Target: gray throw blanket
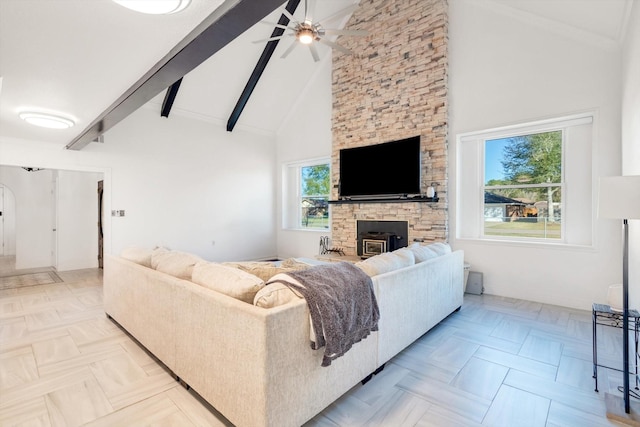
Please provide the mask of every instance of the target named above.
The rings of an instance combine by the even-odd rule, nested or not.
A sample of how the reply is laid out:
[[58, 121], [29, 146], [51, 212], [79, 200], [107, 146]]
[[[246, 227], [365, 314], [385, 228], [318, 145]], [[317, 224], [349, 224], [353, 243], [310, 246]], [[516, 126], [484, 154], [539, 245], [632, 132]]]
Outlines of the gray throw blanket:
[[357, 267], [350, 263], [343, 262], [315, 266], [305, 270], [289, 272], [288, 275], [299, 282], [298, 284], [283, 280], [272, 281], [266, 284], [278, 282], [282, 283], [304, 296], [308, 305], [317, 342], [311, 344], [314, 350], [325, 345], [325, 352], [321, 366], [329, 366], [333, 360], [341, 356], [355, 344], [368, 336], [370, 332], [378, 330], [379, 311], [370, 277]]

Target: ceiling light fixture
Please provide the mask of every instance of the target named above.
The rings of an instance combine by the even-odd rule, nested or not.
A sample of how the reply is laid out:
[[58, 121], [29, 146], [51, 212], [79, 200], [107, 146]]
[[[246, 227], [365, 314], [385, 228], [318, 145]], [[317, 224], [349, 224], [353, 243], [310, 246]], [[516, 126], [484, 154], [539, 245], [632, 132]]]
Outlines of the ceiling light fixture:
[[66, 129], [71, 127], [75, 124], [73, 120], [66, 118], [49, 114], [44, 113], [30, 112], [19, 112], [19, 117], [28, 123], [36, 126], [48, 128], [53, 129]]
[[311, 44], [316, 37], [316, 31], [312, 25], [306, 22], [301, 24], [300, 24], [296, 30], [296, 37], [300, 43], [308, 45]]
[[176, 13], [186, 8], [189, 4], [191, 0], [112, 0], [116, 3], [122, 6], [140, 13], [153, 14], [169, 14]]

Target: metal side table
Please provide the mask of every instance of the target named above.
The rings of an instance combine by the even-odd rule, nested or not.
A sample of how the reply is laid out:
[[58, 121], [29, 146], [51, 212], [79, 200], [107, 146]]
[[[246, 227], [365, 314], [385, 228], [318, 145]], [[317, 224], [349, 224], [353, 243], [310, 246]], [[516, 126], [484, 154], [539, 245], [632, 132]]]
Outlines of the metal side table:
[[[623, 321], [623, 313], [619, 311], [613, 311], [609, 305], [593, 303], [592, 308], [593, 347], [593, 377], [595, 381], [595, 391], [598, 392], [598, 383], [597, 368], [601, 367], [618, 371], [623, 373], [623, 370], [604, 365], [598, 364], [597, 353], [597, 325], [607, 326], [622, 329]], [[629, 317], [629, 330], [634, 332], [635, 354], [633, 371], [626, 374], [635, 374], [636, 389], [639, 390], [638, 363], [638, 344], [640, 332], [640, 313], [633, 309], [628, 311]]]

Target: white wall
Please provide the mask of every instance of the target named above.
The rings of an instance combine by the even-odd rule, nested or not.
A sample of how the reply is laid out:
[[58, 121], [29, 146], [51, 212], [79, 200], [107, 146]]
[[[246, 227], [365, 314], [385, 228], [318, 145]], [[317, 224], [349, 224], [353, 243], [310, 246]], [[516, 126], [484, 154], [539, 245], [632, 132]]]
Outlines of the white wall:
[[220, 261], [272, 257], [276, 255], [275, 214], [275, 137], [237, 129], [228, 134], [218, 122], [214, 124], [171, 113], [170, 119], [162, 118], [155, 109], [143, 107], [106, 133], [104, 144], [92, 143], [80, 151], [62, 150], [45, 142], [25, 144], [20, 140], [0, 139], [0, 150], [3, 164], [27, 164], [69, 170], [103, 172], [105, 179], [105, 211], [125, 210], [125, 217], [105, 217], [105, 253], [118, 253], [127, 246], [139, 245], [148, 247], [161, 244], [175, 249], [193, 252], [207, 259]]
[[[13, 240], [15, 246], [6, 255], [16, 255], [16, 269], [47, 267], [54, 266], [58, 271], [97, 267], [97, 182], [103, 174], [80, 172], [59, 171], [51, 169], [29, 172], [20, 167], [0, 166], [0, 181], [15, 194]], [[57, 242], [54, 242], [53, 232], [56, 228]]]
[[292, 113], [281, 127], [278, 134], [277, 162], [279, 167], [278, 172], [278, 187], [277, 205], [279, 222], [278, 227], [278, 255], [282, 258], [301, 256], [311, 257], [319, 253], [319, 237], [330, 235], [330, 230], [322, 231], [298, 230], [284, 229], [282, 225], [282, 165], [291, 162], [324, 157], [330, 158], [332, 143], [331, 123], [332, 105], [331, 70], [331, 58], [328, 54], [323, 60], [307, 87], [299, 96], [299, 104], [292, 108]]
[[98, 267], [98, 196], [97, 191], [98, 181], [102, 179], [102, 173], [95, 173], [68, 171], [57, 171], [56, 227], [57, 233], [57, 252], [56, 270], [61, 271]]
[[[591, 110], [596, 110], [593, 160], [593, 177], [619, 174], [620, 169], [620, 51], [612, 44], [583, 41], [570, 31], [555, 27], [552, 31], [537, 19], [530, 19], [492, 2], [478, 2], [470, 0], [450, 0], [449, 89], [450, 111], [449, 158], [451, 232], [453, 248], [465, 250], [465, 259], [472, 264], [472, 270], [483, 272], [486, 293], [586, 309], [595, 301], [606, 301], [607, 286], [620, 281], [620, 228], [608, 221], [598, 221], [594, 215], [594, 247], [588, 248], [517, 245], [456, 238], [455, 222], [456, 212], [456, 135]], [[594, 213], [597, 199], [595, 187], [591, 193]]]
[[[640, 175], [640, 62], [640, 6], [637, 2], [632, 6], [631, 17], [629, 21], [623, 52], [622, 75], [622, 174], [627, 175]], [[630, 260], [629, 264], [630, 306], [636, 308], [640, 307], [640, 220], [630, 220], [629, 224], [630, 232]]]

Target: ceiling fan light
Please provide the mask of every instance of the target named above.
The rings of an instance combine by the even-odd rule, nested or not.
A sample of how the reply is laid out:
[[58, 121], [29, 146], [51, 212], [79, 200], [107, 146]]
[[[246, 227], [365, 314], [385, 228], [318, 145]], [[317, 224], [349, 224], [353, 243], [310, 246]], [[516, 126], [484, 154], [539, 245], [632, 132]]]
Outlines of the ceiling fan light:
[[176, 13], [186, 8], [189, 4], [191, 0], [112, 0], [116, 3], [127, 8], [141, 13], [152, 14], [169, 14]]
[[307, 44], [307, 45], [312, 43], [314, 39], [314, 35], [312, 30], [308, 29], [303, 29], [298, 32], [297, 37], [301, 44]]
[[73, 120], [66, 118], [58, 116], [43, 113], [29, 112], [19, 112], [19, 117], [28, 123], [37, 126], [52, 129], [66, 129], [71, 127], [75, 124]]

